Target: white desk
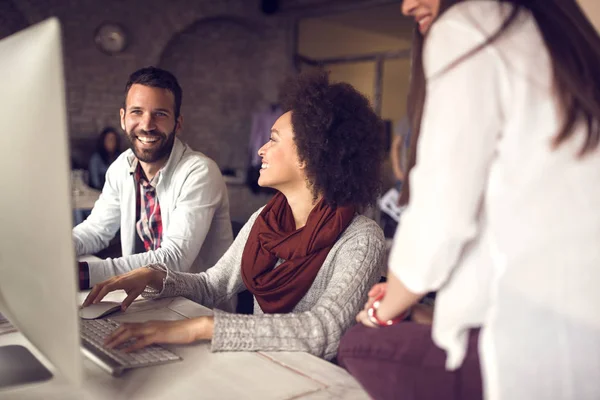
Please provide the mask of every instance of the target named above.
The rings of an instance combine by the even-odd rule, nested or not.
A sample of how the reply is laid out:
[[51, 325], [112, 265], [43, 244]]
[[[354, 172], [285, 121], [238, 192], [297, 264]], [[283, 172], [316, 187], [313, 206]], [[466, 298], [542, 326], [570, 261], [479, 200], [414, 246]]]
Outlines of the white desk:
[[[48, 399], [52, 400], [75, 399], [145, 399], [312, 399], [369, 399], [367, 395], [346, 371], [328, 362], [306, 353], [281, 352], [277, 353], [249, 352], [233, 352], [211, 353], [209, 341], [191, 345], [166, 346], [184, 359], [180, 362], [128, 371], [118, 378], [114, 378], [84, 357], [84, 385], [80, 390], [70, 387], [59, 377], [47, 382], [0, 392], [0, 399]], [[175, 320], [211, 314], [211, 310], [181, 297], [153, 301], [137, 300], [125, 313], [114, 314], [110, 317], [119, 321], [140, 322], [152, 319]], [[18, 333], [0, 334], [0, 345], [21, 344], [27, 347], [37, 356], [45, 362], [38, 352]], [[124, 291], [109, 294], [107, 300], [120, 301], [125, 297]]]

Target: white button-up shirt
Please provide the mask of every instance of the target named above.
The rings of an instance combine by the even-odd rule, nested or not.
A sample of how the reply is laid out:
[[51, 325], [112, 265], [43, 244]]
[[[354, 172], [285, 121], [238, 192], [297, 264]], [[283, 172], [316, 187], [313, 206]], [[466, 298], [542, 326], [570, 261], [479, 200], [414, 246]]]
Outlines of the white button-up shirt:
[[410, 178], [411, 201], [401, 220], [390, 258], [390, 271], [416, 293], [438, 290], [433, 327], [433, 340], [447, 352], [447, 369], [459, 368], [465, 354], [468, 328], [482, 326], [480, 354], [486, 399], [600, 399], [600, 204], [600, 154], [596, 152], [578, 160], [577, 155], [585, 139], [586, 125], [578, 125], [572, 138], [554, 150], [552, 142], [562, 126], [549, 55], [532, 15], [524, 13], [501, 38], [444, 72], [439, 72], [490, 37], [500, 26], [509, 9], [491, 1], [468, 1], [452, 7], [432, 27], [425, 42], [424, 63], [428, 85], [416, 166]]

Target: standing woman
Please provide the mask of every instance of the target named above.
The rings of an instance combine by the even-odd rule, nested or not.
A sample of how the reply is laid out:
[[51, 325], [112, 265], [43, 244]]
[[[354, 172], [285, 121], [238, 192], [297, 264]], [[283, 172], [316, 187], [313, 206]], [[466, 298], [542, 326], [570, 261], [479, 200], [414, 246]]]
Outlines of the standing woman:
[[[388, 291], [376, 301], [371, 298], [356, 318], [364, 324], [353, 329], [341, 341], [339, 360], [375, 398], [432, 399], [600, 399], [600, 290], [600, 156], [597, 149], [600, 138], [600, 37], [574, 0], [492, 0], [468, 1], [404, 0], [403, 13], [415, 18], [419, 28], [415, 36], [412, 83], [409, 101], [413, 133], [413, 166], [403, 197], [409, 202], [391, 252]], [[433, 327], [397, 322], [398, 318], [428, 291], [438, 291]]]

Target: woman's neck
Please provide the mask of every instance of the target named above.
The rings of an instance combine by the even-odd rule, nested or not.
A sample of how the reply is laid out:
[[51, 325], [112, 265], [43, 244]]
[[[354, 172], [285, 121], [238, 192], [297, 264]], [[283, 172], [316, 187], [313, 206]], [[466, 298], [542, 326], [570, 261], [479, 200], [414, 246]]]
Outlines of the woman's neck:
[[305, 226], [309, 215], [312, 210], [321, 198], [320, 194], [315, 200], [311, 190], [307, 186], [296, 190], [290, 190], [282, 193], [284, 194], [290, 207], [295, 221], [296, 229], [299, 229]]

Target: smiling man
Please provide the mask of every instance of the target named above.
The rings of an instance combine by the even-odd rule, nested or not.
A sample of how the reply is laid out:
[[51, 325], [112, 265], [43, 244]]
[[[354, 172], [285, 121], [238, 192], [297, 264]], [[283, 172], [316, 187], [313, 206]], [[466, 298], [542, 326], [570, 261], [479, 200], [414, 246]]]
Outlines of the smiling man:
[[232, 242], [232, 234], [226, 185], [216, 163], [201, 153], [194, 151], [177, 138], [182, 129], [183, 119], [181, 113], [182, 91], [175, 77], [169, 72], [153, 67], [147, 67], [134, 72], [127, 81], [124, 107], [120, 111], [121, 126], [130, 144], [130, 149], [121, 154], [109, 168], [101, 195], [88, 219], [72, 230], [77, 255], [92, 254], [104, 249], [120, 228], [121, 234], [122, 257], [79, 264], [80, 287], [84, 289], [113, 276], [150, 264], [162, 264], [172, 270], [190, 272], [203, 271], [215, 264]]

